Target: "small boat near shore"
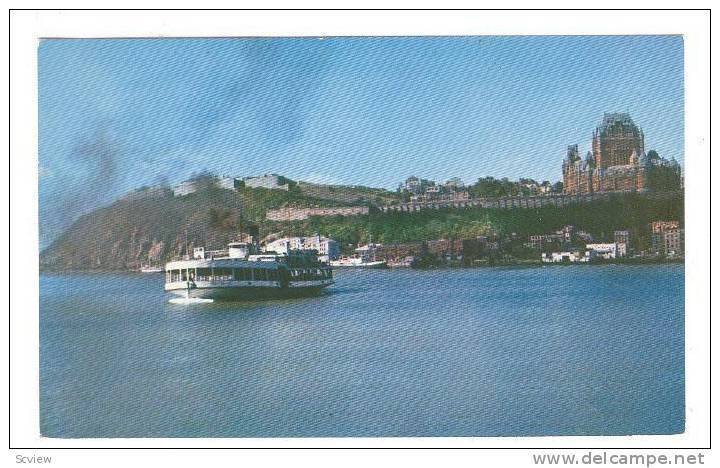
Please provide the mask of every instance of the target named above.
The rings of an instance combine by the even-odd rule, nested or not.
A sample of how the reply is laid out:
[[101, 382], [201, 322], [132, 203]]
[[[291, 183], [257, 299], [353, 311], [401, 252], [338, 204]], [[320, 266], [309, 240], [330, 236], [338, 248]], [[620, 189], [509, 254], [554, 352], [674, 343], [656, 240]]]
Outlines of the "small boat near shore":
[[376, 255], [376, 250], [380, 245], [370, 243], [364, 246], [361, 246], [355, 249], [356, 254], [351, 257], [342, 257], [337, 260], [329, 261], [330, 266], [339, 268], [348, 267], [373, 268], [384, 268], [388, 266], [385, 260], [377, 260]]
[[344, 257], [330, 262], [331, 267], [337, 267], [341, 268], [346, 267], [379, 268], [385, 268], [387, 265], [385, 260], [367, 261], [362, 258], [354, 257]]

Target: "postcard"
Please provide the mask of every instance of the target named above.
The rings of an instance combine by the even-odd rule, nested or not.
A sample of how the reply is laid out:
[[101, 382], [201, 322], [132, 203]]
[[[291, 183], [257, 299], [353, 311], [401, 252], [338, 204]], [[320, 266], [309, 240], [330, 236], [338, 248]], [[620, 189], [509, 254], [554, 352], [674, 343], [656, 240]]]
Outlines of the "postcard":
[[189, 37], [41, 37], [36, 44], [37, 87], [38, 415], [38, 436], [46, 441], [155, 439], [488, 438], [683, 436], [689, 427], [687, 286], [699, 271], [685, 260], [693, 245], [688, 164], [704, 164], [688, 138], [687, 38], [671, 31], [665, 34], [252, 35]]

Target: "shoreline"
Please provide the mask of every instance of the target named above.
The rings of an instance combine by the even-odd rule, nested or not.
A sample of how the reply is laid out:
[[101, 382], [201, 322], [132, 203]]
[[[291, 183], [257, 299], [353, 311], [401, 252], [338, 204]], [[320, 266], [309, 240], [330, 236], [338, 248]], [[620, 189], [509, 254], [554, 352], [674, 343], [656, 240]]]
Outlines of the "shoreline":
[[[409, 267], [410, 269], [419, 270], [463, 269], [482, 268], [519, 267], [551, 267], [590, 266], [621, 265], [631, 266], [642, 265], [659, 265], [684, 264], [684, 258], [677, 258], [673, 259], [636, 259], [608, 260], [588, 262], [552, 262], [548, 263], [540, 261], [531, 260], [511, 262], [501, 262], [493, 264], [485, 262], [467, 265], [457, 264], [448, 264], [424, 267]], [[402, 268], [389, 268], [392, 269], [404, 269]]]
[[[380, 271], [410, 270], [423, 271], [455, 269], [492, 268], [519, 267], [553, 267], [623, 265], [633, 266], [638, 265], [659, 265], [684, 264], [684, 258], [658, 259], [652, 259], [620, 259], [589, 262], [545, 263], [541, 261], [530, 260], [511, 262], [500, 262], [492, 264], [485, 262], [467, 265], [457, 264], [443, 264], [425, 267], [395, 267], [379, 269], [369, 269], [358, 267], [335, 268], [334, 271], [369, 271], [373, 270]], [[97, 275], [122, 273], [152, 276], [161, 274], [164, 272], [145, 273], [137, 271], [118, 269], [61, 270], [40, 270], [39, 275], [80, 274], [97, 274]]]

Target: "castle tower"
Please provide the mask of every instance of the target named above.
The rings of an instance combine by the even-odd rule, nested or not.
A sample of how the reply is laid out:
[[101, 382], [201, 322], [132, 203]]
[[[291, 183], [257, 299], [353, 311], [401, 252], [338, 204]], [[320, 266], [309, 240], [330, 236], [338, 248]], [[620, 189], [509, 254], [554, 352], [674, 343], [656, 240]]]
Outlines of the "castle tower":
[[605, 113], [602, 123], [597, 127], [593, 134], [592, 149], [596, 167], [603, 170], [613, 166], [631, 165], [631, 156], [634, 152], [639, 155], [644, 153], [644, 136], [642, 130], [634, 123], [628, 113]]
[[564, 160], [562, 168], [563, 172], [563, 191], [567, 194], [577, 194], [580, 190], [580, 160], [578, 146], [577, 144], [573, 145], [568, 145], [566, 157]]

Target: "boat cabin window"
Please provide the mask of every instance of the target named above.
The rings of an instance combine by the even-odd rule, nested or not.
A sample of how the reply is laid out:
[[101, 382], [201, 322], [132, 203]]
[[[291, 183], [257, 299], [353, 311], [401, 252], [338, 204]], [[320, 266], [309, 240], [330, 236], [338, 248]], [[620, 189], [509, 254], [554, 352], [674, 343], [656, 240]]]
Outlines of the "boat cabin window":
[[232, 269], [230, 268], [215, 268], [214, 271], [214, 279], [217, 281], [228, 281], [232, 280], [233, 275], [232, 273]]
[[211, 276], [211, 270], [208, 268], [197, 268], [197, 272], [195, 277], [196, 281], [209, 281], [212, 279]]
[[239, 268], [233, 270], [233, 277], [235, 281], [250, 281], [251, 279], [251, 270], [247, 268]]

